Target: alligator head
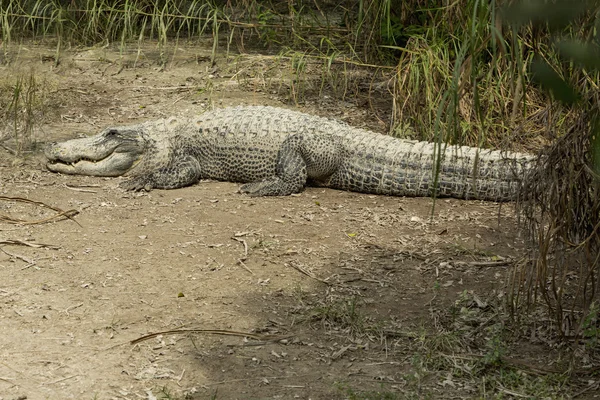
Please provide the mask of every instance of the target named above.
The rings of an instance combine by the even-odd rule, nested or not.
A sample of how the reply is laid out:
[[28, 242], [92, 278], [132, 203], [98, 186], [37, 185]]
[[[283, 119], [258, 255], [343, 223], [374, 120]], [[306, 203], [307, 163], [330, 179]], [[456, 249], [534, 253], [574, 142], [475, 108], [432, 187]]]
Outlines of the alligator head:
[[51, 143], [45, 150], [45, 155], [48, 159], [47, 167], [50, 171], [68, 174], [76, 174], [98, 176], [120, 176], [125, 174], [133, 168], [141, 159], [147, 145], [139, 129], [133, 129], [126, 127], [120, 128], [109, 128], [97, 135], [87, 138], [75, 139], [60, 143]]

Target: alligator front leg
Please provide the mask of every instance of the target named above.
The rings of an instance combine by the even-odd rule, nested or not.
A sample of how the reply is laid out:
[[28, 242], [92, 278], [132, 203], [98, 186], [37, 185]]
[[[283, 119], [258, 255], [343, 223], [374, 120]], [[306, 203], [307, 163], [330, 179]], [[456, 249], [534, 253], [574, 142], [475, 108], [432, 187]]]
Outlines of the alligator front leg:
[[195, 183], [200, 179], [201, 175], [199, 163], [194, 157], [187, 156], [172, 162], [168, 166], [158, 168], [146, 174], [140, 175], [134, 175], [129, 179], [121, 183], [119, 186], [126, 190], [138, 191], [143, 190], [149, 191], [153, 189], [175, 189], [191, 185]]
[[276, 175], [254, 182], [249, 183], [241, 186], [240, 191], [254, 197], [259, 196], [284, 196], [302, 191], [308, 178], [316, 180], [325, 180], [336, 170], [340, 162], [341, 152], [338, 141], [333, 137], [326, 137], [308, 134], [296, 134], [287, 138], [282, 144], [277, 157]]

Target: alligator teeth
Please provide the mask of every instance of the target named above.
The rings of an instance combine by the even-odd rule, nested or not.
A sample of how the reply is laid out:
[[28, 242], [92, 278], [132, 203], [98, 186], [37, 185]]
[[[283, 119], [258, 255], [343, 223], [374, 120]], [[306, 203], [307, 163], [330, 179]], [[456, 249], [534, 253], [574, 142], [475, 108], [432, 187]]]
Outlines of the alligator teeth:
[[68, 162], [62, 162], [68, 165], [75, 166], [79, 163], [82, 162], [87, 162], [96, 164], [97, 163], [101, 161], [102, 160], [95, 160], [84, 158], [83, 158], [76, 161]]

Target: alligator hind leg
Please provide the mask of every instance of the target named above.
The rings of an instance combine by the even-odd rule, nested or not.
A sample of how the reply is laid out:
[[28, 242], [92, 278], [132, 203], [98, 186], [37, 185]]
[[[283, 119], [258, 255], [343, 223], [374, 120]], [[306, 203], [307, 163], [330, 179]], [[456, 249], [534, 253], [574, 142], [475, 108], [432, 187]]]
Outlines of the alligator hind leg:
[[241, 186], [240, 191], [251, 196], [283, 196], [302, 191], [308, 179], [318, 180], [325, 180], [337, 169], [340, 159], [340, 146], [336, 138], [332, 137], [307, 134], [295, 134], [287, 138], [282, 144], [277, 157], [276, 175], [264, 179], [260, 181], [252, 182]]

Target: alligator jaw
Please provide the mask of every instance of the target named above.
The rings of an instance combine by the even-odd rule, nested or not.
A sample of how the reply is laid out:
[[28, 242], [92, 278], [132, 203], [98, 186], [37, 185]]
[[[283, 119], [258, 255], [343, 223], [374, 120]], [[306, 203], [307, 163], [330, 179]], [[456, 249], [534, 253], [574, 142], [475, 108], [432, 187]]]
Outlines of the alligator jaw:
[[57, 159], [47, 161], [47, 169], [54, 172], [66, 174], [75, 174], [95, 176], [120, 176], [124, 174], [134, 166], [138, 162], [137, 158], [132, 158], [130, 153], [122, 153], [112, 152], [105, 158], [98, 160], [94, 160], [83, 158], [79, 160], [70, 162]]
[[115, 128], [106, 130], [98, 135], [86, 138], [74, 139], [59, 143], [51, 143], [45, 150], [47, 161], [46, 165], [48, 170], [61, 173], [112, 177], [124, 175], [132, 169], [142, 158], [144, 151], [144, 142], [136, 132], [131, 132], [126, 129]]

